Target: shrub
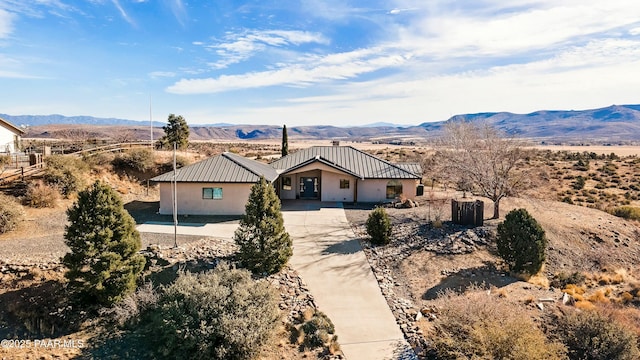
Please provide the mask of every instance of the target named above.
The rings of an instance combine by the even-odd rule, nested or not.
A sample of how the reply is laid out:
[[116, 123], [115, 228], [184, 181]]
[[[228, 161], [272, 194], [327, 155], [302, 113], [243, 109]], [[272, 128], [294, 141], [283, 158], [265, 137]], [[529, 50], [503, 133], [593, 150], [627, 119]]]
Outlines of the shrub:
[[142, 333], [155, 353], [155, 358], [178, 359], [188, 354], [192, 359], [253, 359], [258, 357], [265, 346], [271, 343], [279, 325], [280, 319], [276, 295], [270, 288], [268, 282], [252, 280], [251, 275], [247, 270], [231, 269], [223, 263], [211, 271], [199, 274], [181, 273], [173, 284], [167, 287], [156, 306], [146, 313], [140, 323]]
[[81, 189], [84, 184], [83, 175], [88, 169], [87, 164], [77, 158], [71, 156], [57, 155], [53, 155], [45, 158], [46, 167], [45, 170], [44, 179], [47, 184], [57, 187], [62, 195], [67, 196]]
[[632, 330], [618, 323], [597, 311], [591, 310], [576, 311], [560, 318], [558, 322], [557, 334], [567, 347], [570, 359], [591, 360], [628, 360], [640, 358], [640, 353], [637, 343], [638, 339]]
[[532, 216], [524, 209], [516, 209], [507, 214], [504, 222], [498, 225], [497, 234], [497, 243], [498, 253], [510, 267], [511, 271], [518, 272], [524, 272], [528, 274], [535, 274], [540, 271], [545, 261], [545, 251], [547, 243], [544, 230]]
[[582, 176], [578, 176], [577, 178], [576, 176], [574, 183], [573, 181], [572, 187], [577, 190], [580, 190], [584, 188], [586, 182], [584, 178]]
[[0, 195], [0, 234], [2, 234], [15, 229], [18, 225], [24, 216], [24, 212], [21, 205], [16, 202], [13, 198], [5, 195]]
[[51, 186], [47, 185], [40, 181], [36, 182], [30, 183], [27, 187], [26, 193], [24, 199], [24, 204], [36, 208], [54, 208], [57, 204], [60, 198], [59, 194], [57, 190]]
[[243, 265], [255, 273], [273, 274], [281, 270], [293, 253], [291, 240], [289, 235], [285, 230], [281, 210], [281, 204], [272, 185], [262, 177], [260, 181], [253, 186], [245, 209], [245, 214], [241, 220], [240, 225], [234, 235], [234, 240], [239, 246], [238, 258]]
[[156, 305], [159, 299], [159, 295], [153, 287], [151, 282], [149, 282], [136, 289], [136, 291], [123, 297], [123, 299], [112, 307], [101, 311], [102, 314], [110, 317], [116, 324], [120, 326], [137, 321], [144, 312]]
[[611, 209], [609, 209], [608, 212], [615, 216], [630, 220], [640, 220], [640, 208], [638, 207], [626, 206], [621, 206]]
[[130, 171], [147, 172], [155, 167], [155, 162], [153, 152], [148, 149], [133, 149], [129, 151], [118, 155], [112, 160], [112, 164], [115, 170], [120, 171]]
[[500, 359], [541, 360], [564, 359], [566, 350], [562, 344], [549, 341], [545, 335], [525, 312], [516, 311], [503, 300], [488, 296], [484, 291], [479, 291], [457, 296], [451, 292], [446, 293], [437, 300], [441, 303], [439, 319], [434, 325], [433, 348], [437, 359]]
[[310, 348], [319, 347], [337, 341], [337, 337], [335, 334], [335, 328], [333, 324], [326, 314], [318, 310], [316, 310], [311, 318], [302, 324], [301, 329], [304, 334], [304, 345]]
[[387, 245], [390, 241], [390, 237], [392, 233], [392, 227], [391, 222], [386, 212], [383, 208], [376, 208], [370, 213], [366, 222], [366, 228], [367, 232], [371, 239], [371, 242], [376, 245]]
[[[177, 155], [176, 158], [176, 167], [177, 169], [181, 168], [190, 164], [191, 162], [189, 158], [183, 156]], [[170, 159], [170, 160], [166, 162], [160, 166], [160, 172], [165, 173], [173, 170], [173, 159]]]
[[586, 277], [583, 273], [579, 272], [575, 272], [568, 274], [564, 272], [559, 273], [554, 275], [550, 285], [556, 288], [561, 288], [559, 289], [565, 288], [568, 284], [578, 285], [582, 285], [586, 281]]
[[124, 208], [121, 200], [115, 191], [107, 185], [97, 181], [88, 189], [79, 193], [77, 201], [67, 211], [69, 224], [65, 229], [64, 239], [71, 251], [64, 256], [62, 262], [68, 269], [65, 275], [69, 280], [69, 285], [81, 301], [91, 304], [113, 304], [135, 289], [137, 277], [144, 268], [145, 260], [138, 252], [141, 246], [140, 236], [135, 227], [135, 221]]

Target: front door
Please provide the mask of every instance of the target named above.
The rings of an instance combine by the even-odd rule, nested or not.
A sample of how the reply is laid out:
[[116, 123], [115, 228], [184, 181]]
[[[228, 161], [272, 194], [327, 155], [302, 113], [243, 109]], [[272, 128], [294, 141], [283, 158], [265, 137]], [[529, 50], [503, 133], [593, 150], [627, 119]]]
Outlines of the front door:
[[318, 198], [318, 177], [301, 177], [301, 191], [300, 198]]

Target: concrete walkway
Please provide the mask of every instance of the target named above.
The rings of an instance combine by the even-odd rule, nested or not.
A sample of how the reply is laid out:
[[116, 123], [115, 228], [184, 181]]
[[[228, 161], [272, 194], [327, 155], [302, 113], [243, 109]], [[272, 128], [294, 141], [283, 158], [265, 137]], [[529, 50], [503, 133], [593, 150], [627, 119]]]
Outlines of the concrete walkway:
[[384, 298], [360, 245], [349, 225], [341, 203], [324, 203], [304, 201], [296, 201], [283, 203], [283, 215], [286, 228], [293, 240], [294, 252], [289, 264], [298, 271], [314, 296], [320, 309], [327, 314], [334, 323], [339, 342], [347, 360], [367, 360], [409, 358], [407, 350], [408, 346], [398, 325]]

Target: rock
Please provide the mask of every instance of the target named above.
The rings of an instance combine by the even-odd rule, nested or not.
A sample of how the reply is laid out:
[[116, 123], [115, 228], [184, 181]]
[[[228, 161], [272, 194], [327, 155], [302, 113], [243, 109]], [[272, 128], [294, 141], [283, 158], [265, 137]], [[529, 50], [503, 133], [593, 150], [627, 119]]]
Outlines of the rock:
[[419, 310], [415, 316], [415, 320], [416, 322], [421, 320], [423, 317], [422, 311], [421, 313]]
[[563, 305], [574, 305], [575, 303], [575, 298], [572, 296], [566, 293], [563, 293], [562, 297], [562, 301]]
[[544, 303], [551, 303], [555, 302], [555, 299], [549, 298], [541, 298], [540, 297], [539, 302]]
[[539, 309], [542, 311], [544, 310], [544, 306], [543, 303], [537, 303], [536, 305], [538, 308]]

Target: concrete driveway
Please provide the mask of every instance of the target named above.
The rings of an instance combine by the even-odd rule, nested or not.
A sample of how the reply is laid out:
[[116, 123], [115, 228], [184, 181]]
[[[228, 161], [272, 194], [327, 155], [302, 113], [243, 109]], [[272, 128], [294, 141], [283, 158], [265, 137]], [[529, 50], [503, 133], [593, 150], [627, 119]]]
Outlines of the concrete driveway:
[[[189, 235], [204, 236], [228, 240], [232, 240], [235, 232], [239, 225], [238, 219], [233, 221], [229, 221], [213, 223], [179, 223], [177, 229], [177, 233], [181, 235]], [[147, 233], [174, 234], [174, 226], [173, 222], [148, 221], [136, 227], [139, 232]]]
[[399, 327], [382, 294], [363, 251], [348, 222], [341, 203], [325, 203], [305, 201], [285, 202], [283, 206], [283, 215], [286, 228], [293, 240], [294, 250], [290, 265], [298, 271], [314, 296], [320, 309], [328, 315], [334, 323], [339, 342], [347, 360], [365, 360], [406, 358], [408, 346]]

